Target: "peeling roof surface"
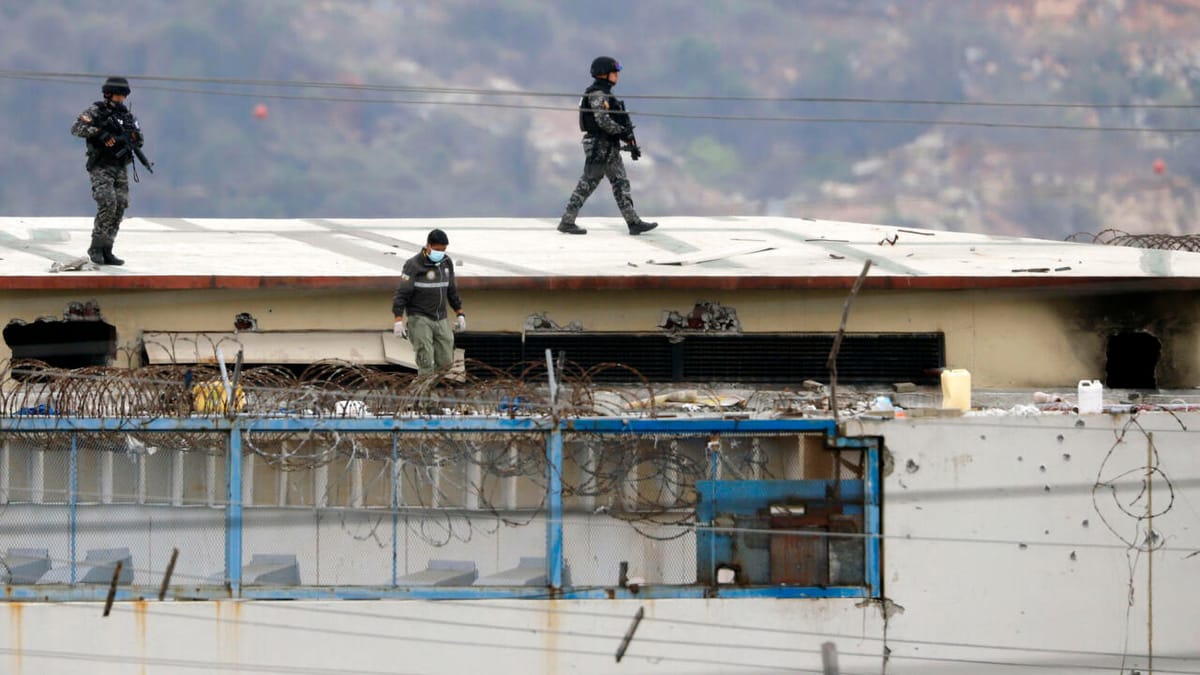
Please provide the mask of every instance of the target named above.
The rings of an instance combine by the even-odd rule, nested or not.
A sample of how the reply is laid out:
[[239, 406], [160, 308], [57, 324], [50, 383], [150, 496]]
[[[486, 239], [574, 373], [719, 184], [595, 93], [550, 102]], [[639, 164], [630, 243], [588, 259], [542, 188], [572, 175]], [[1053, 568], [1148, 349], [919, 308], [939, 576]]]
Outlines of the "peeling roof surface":
[[590, 230], [586, 237], [556, 233], [557, 219], [221, 219], [127, 218], [114, 250], [128, 262], [125, 266], [52, 273], [50, 267], [85, 255], [92, 225], [92, 218], [9, 218], [0, 218], [0, 286], [13, 290], [131, 288], [226, 288], [287, 287], [391, 289], [403, 263], [421, 247], [429, 230], [437, 226], [447, 232], [463, 289], [848, 288], [868, 258], [874, 262], [865, 285], [878, 288], [957, 288], [1085, 285], [1090, 282], [1124, 280], [1139, 287], [1200, 289], [1200, 253], [1144, 249], [795, 218], [764, 217], [662, 218], [658, 230], [636, 237], [629, 236], [619, 218], [587, 218], [579, 222]]

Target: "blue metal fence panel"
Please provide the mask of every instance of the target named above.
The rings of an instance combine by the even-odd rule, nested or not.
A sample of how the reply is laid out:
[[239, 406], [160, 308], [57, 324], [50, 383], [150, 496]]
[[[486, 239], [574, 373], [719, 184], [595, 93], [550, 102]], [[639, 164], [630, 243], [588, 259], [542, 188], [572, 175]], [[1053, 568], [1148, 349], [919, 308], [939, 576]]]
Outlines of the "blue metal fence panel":
[[[832, 419], [799, 419], [677, 418], [659, 419], [569, 418], [557, 421], [547, 418], [470, 417], [356, 418], [280, 417], [90, 418], [33, 416], [0, 417], [0, 432], [71, 432], [71, 581], [75, 582], [75, 510], [78, 492], [78, 464], [76, 434], [94, 432], [218, 432], [227, 434], [225, 530], [225, 574], [229, 589], [197, 587], [188, 591], [188, 597], [307, 598], [369, 598], [392, 597], [431, 598], [548, 597], [644, 597], [667, 598], [714, 597], [878, 597], [881, 592], [880, 453], [877, 439], [841, 437]], [[789, 587], [663, 586], [634, 589], [563, 589], [563, 432], [642, 435], [654, 434], [701, 435], [740, 434], [821, 433], [832, 447], [863, 450], [866, 454], [864, 479], [843, 481], [836, 489], [847, 513], [863, 512], [865, 536], [865, 587]], [[303, 432], [392, 433], [392, 583], [390, 588], [243, 588], [242, 433], [249, 432]], [[474, 432], [542, 433], [546, 435], [547, 471], [547, 574], [550, 588], [397, 588], [398, 501], [395, 488], [399, 479], [398, 439], [403, 433]], [[823, 499], [833, 487], [830, 481], [699, 481], [696, 486], [702, 497], [696, 514], [699, 523], [711, 523], [717, 512], [738, 512], [774, 498]], [[12, 588], [12, 599], [103, 599], [94, 588]], [[719, 541], [713, 528], [697, 527], [697, 564], [712, 566], [719, 557]], [[137, 595], [119, 589], [118, 600]]]

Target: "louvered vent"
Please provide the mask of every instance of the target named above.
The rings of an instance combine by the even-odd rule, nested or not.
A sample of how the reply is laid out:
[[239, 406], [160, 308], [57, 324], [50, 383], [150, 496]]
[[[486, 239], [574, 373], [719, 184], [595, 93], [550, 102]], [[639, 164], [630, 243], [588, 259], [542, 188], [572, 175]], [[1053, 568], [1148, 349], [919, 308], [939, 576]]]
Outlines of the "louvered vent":
[[[566, 358], [586, 368], [605, 363], [623, 363], [652, 381], [796, 383], [805, 379], [824, 380], [829, 376], [825, 365], [834, 340], [833, 334], [750, 334], [722, 336], [710, 335], [686, 336], [681, 342], [671, 343], [663, 334], [600, 333], [527, 335], [523, 344], [520, 335], [468, 333], [457, 337], [457, 346], [466, 349], [467, 357], [504, 370], [518, 363], [544, 359], [544, 349], [566, 353]], [[895, 333], [887, 334], [850, 334], [843, 337], [838, 363], [840, 382], [892, 382], [937, 383], [937, 370], [944, 365], [944, 336], [940, 333]], [[609, 381], [635, 381], [634, 375], [607, 369], [601, 379]]]

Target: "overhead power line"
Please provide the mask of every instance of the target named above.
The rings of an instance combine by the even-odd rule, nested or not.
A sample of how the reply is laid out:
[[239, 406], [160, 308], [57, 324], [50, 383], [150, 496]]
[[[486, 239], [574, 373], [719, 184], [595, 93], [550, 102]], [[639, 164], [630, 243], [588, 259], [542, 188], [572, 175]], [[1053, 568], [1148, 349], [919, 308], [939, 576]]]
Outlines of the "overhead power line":
[[[1200, 109], [1200, 104], [1120, 103], [997, 101], [973, 101], [942, 99], [918, 99], [863, 97], [678, 95], [672, 94], [630, 94], [622, 97], [629, 100], [664, 100], [728, 102], [870, 104], [939, 106], [1026, 108], [1141, 109]], [[320, 81], [145, 75], [127, 75], [130, 79], [159, 82], [295, 88], [316, 88], [340, 90], [533, 97], [579, 97], [578, 92], [553, 92], [512, 89], [373, 84]], [[83, 79], [89, 84], [107, 75], [97, 73], [84, 73], [8, 70], [0, 69], [0, 78], [29, 79]]]
[[[825, 116], [786, 116], [635, 111], [637, 117], [650, 118], [776, 123], [940, 126], [1030, 130], [1191, 134], [1200, 132], [1200, 127], [1173, 127], [1117, 126], [940, 119]], [[414, 105], [542, 111], [574, 113], [577, 107], [467, 100], [428, 100], [272, 93], [257, 91], [235, 91], [149, 84], [138, 84], [140, 89], [199, 95], [277, 100], [395, 105]], [[233, 86], [262, 86], [465, 96], [544, 96], [576, 98], [579, 94], [436, 87], [421, 87], [257, 80], [236, 80], [225, 78], [178, 78], [155, 76], [132, 76], [131, 79], [154, 82], [176, 82]], [[891, 104], [1025, 108], [1196, 108], [1200, 106], [1178, 106], [1170, 104], [1104, 104], [937, 101], [916, 99], [724, 97], [692, 97], [657, 95], [635, 96], [626, 99], [695, 100], [719, 101]], [[87, 75], [0, 70], [0, 79], [18, 80], [92, 86], [99, 75]]]

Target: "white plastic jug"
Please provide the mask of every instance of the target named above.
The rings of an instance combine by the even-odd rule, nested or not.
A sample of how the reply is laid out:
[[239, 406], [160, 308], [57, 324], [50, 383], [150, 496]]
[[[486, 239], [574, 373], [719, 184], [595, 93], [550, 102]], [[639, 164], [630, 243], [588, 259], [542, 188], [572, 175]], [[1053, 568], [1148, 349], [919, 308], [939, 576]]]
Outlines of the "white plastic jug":
[[964, 411], [971, 410], [971, 377], [969, 371], [964, 369], [948, 369], [942, 371], [941, 375], [942, 397], [943, 395], [942, 407], [959, 409]]
[[1103, 387], [1101, 382], [1097, 380], [1081, 380], [1078, 384], [1078, 410], [1079, 414], [1097, 414], [1103, 412]]

